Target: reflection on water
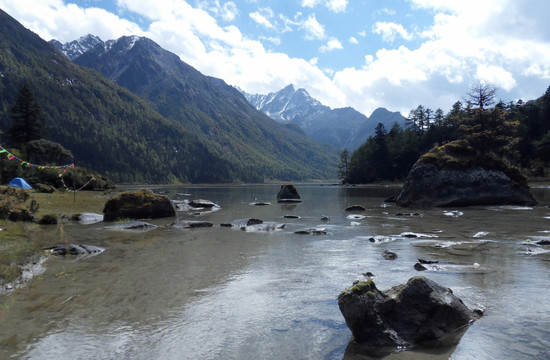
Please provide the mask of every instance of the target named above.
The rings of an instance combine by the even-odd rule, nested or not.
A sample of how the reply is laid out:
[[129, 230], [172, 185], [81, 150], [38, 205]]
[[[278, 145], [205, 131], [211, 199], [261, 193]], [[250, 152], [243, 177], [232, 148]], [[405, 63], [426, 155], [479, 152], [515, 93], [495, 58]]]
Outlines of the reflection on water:
[[[169, 226], [173, 219], [149, 221], [159, 226], [146, 232], [108, 230], [103, 223], [87, 225], [73, 223], [44, 228], [33, 236], [42, 236], [54, 244], [61, 241], [98, 246], [107, 249], [101, 255], [87, 258], [55, 258], [46, 263], [46, 272], [9, 296], [0, 297], [0, 358], [50, 359], [366, 359], [383, 356], [389, 359], [459, 359], [550, 358], [550, 307], [547, 286], [550, 275], [550, 246], [538, 245], [537, 241], [550, 239], [550, 189], [536, 189], [535, 195], [542, 205], [533, 208], [511, 207], [479, 207], [456, 209], [431, 209], [410, 213], [383, 201], [399, 192], [396, 188], [339, 187], [314, 185], [296, 185], [304, 202], [282, 205], [275, 202], [278, 185], [171, 188], [164, 189], [172, 199], [208, 199], [220, 205], [220, 211], [201, 213], [178, 211], [179, 220], [210, 221], [216, 225], [210, 228], [182, 229]], [[374, 274], [374, 281], [382, 291], [420, 274], [413, 266], [419, 259], [433, 261], [422, 274], [451, 289], [471, 307], [485, 308], [486, 315], [461, 333], [437, 345], [381, 354], [354, 344], [337, 304], [337, 294], [368, 272]], [[276, 224], [286, 224], [282, 229], [246, 231], [218, 225], [252, 217]], [[297, 235], [296, 231], [322, 228], [326, 235]], [[351, 205], [363, 205], [367, 211], [348, 213], [342, 210]], [[397, 260], [387, 260], [382, 256], [385, 250], [398, 253]], [[259, 202], [271, 202], [263, 207], [250, 204]]]

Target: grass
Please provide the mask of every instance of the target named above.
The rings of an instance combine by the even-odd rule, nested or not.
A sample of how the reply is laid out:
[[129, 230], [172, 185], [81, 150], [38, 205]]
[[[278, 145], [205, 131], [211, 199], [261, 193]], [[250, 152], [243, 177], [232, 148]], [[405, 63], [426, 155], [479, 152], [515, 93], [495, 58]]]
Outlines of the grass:
[[515, 167], [508, 165], [504, 161], [493, 154], [486, 154], [480, 153], [473, 148], [465, 140], [457, 140], [431, 150], [419, 158], [418, 162], [430, 163], [435, 165], [439, 168], [466, 169], [476, 167], [482, 167], [486, 169], [499, 170], [506, 174], [510, 179], [514, 181], [517, 186], [528, 186], [527, 178], [522, 174], [520, 170]]
[[88, 212], [102, 214], [104, 206], [107, 201], [112, 195], [103, 192], [85, 191], [75, 193], [71, 192], [63, 192], [65, 193], [56, 192], [52, 194], [42, 193], [36, 193], [31, 191], [30, 198], [36, 200], [39, 205], [39, 209], [35, 214], [36, 218], [39, 218], [45, 214], [51, 214], [55, 215], [59, 218], [64, 215], [69, 216], [74, 214]]
[[[29, 236], [30, 231], [37, 229], [40, 225], [28, 222], [15, 222], [7, 220], [0, 220], [0, 273], [0, 284], [5, 284], [18, 279], [21, 275], [20, 267], [41, 254], [43, 246], [40, 236]], [[51, 214], [59, 219], [65, 216], [69, 217], [74, 214], [82, 213], [86, 212], [102, 214], [104, 205], [111, 195], [103, 192], [84, 191], [75, 193], [69, 192], [56, 192], [52, 194], [40, 193], [28, 190], [29, 197], [24, 204], [29, 205], [33, 199], [39, 204], [39, 209], [34, 213], [37, 220], [46, 214]]]

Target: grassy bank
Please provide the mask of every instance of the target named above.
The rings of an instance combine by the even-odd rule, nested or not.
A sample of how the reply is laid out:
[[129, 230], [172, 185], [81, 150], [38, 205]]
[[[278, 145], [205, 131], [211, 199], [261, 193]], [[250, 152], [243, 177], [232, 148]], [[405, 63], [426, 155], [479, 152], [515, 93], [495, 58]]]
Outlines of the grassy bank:
[[[40, 225], [29, 222], [15, 222], [7, 220], [0, 220], [0, 273], [0, 284], [6, 284], [18, 279], [21, 275], [21, 266], [27, 264], [40, 256], [43, 245], [40, 236], [29, 236], [33, 232], [39, 230], [41, 226], [52, 226], [50, 225]], [[34, 200], [38, 203], [39, 208], [34, 215], [37, 220], [47, 214], [53, 215], [60, 221], [65, 217], [69, 217], [74, 214], [88, 212], [101, 214], [106, 201], [110, 198], [111, 194], [102, 192], [84, 191], [75, 193], [69, 192], [57, 192], [52, 194], [38, 193], [33, 190], [27, 190], [30, 197], [27, 202]]]

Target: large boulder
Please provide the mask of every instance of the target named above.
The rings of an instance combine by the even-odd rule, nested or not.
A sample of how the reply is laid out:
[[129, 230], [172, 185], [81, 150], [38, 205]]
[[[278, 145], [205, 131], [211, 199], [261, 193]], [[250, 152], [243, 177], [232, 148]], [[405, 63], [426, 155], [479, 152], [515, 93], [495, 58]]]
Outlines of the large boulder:
[[481, 311], [470, 310], [459, 298], [454, 295], [451, 289], [443, 287], [424, 277], [417, 276], [410, 279], [406, 284], [396, 286], [384, 292], [378, 290], [372, 280], [358, 282], [338, 295], [338, 304], [348, 326], [352, 332], [356, 342], [362, 345], [377, 347], [409, 346], [427, 341], [439, 339], [462, 328], [481, 316]]
[[301, 198], [295, 186], [291, 184], [283, 184], [285, 185], [281, 185], [281, 189], [279, 191], [277, 195], [277, 201], [280, 202], [301, 202]]
[[534, 205], [538, 203], [528, 189], [526, 178], [515, 168], [506, 165], [503, 161], [487, 155], [480, 154], [472, 148], [464, 141], [456, 141], [434, 149], [422, 156], [412, 168], [396, 201], [397, 205], [403, 207], [449, 207], [479, 205]]
[[137, 219], [150, 218], [175, 217], [175, 210], [169, 198], [154, 193], [148, 189], [140, 189], [142, 190], [124, 192], [108, 200], [105, 205], [103, 210], [104, 216], [104, 221], [113, 221], [119, 219]]

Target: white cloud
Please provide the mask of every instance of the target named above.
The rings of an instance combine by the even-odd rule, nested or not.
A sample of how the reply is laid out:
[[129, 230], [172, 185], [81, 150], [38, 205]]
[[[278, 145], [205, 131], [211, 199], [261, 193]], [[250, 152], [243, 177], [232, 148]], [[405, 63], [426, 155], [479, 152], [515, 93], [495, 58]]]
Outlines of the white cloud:
[[380, 9], [379, 12], [380, 14], [384, 14], [392, 16], [396, 15], [396, 11], [392, 9], [386, 8], [382, 8], [384, 9]]
[[328, 9], [336, 13], [344, 12], [346, 9], [348, 2], [347, 0], [329, 0], [325, 2]]
[[312, 14], [303, 22], [302, 27], [306, 32], [305, 38], [308, 40], [321, 39], [325, 38], [325, 30], [324, 26], [319, 23], [316, 18], [314, 14]]
[[226, 21], [232, 21], [236, 19], [238, 17], [239, 13], [238, 9], [235, 3], [233, 2], [228, 2], [223, 5], [221, 14], [222, 18]]
[[[150, 20], [150, 25], [142, 29], [136, 24], [100, 9], [94, 8], [83, 9], [73, 4], [66, 4], [61, 0], [25, 0], [25, 6], [21, 6], [21, 0], [0, 0], [0, 7], [46, 40], [55, 38], [63, 42], [71, 41], [91, 32], [106, 40], [132, 34], [147, 36], [163, 47], [179, 55], [183, 60], [207, 75], [218, 77], [251, 93], [266, 93], [279, 90], [290, 83], [307, 89], [312, 96], [331, 107], [351, 106], [367, 115], [380, 106], [406, 114], [420, 103], [435, 110], [438, 106], [446, 111], [469, 90], [469, 85], [481, 81], [491, 83], [500, 89], [497, 95], [504, 99], [532, 99], [544, 93], [550, 81], [550, 30], [546, 18], [550, 10], [550, 1], [524, 0], [520, 2], [509, 0], [408, 0], [419, 10], [433, 17], [433, 22], [422, 26], [423, 31], [412, 33], [396, 23], [378, 23], [372, 30], [389, 41], [395, 41], [396, 49], [380, 49], [362, 54], [365, 60], [363, 64], [343, 69], [324, 68], [326, 52], [321, 58], [298, 59], [266, 49], [262, 43], [246, 38], [236, 26], [223, 26], [223, 6], [237, 1], [225, 3], [215, 12], [194, 7], [184, 0], [117, 0], [122, 12], [130, 11]], [[285, 36], [293, 29], [303, 29], [308, 40], [323, 40], [332, 32], [324, 27], [313, 14], [307, 17], [299, 13], [292, 19], [274, 15], [261, 9], [257, 12], [271, 25], [284, 26]], [[327, 6], [327, 0], [302, 0], [303, 7]], [[323, 46], [324, 50], [343, 48], [341, 42], [331, 39]], [[402, 40], [413, 39], [423, 41], [409, 48], [400, 45]], [[259, 35], [260, 39], [276, 44], [280, 39]], [[350, 42], [368, 34], [363, 31], [350, 38]], [[228, 11], [238, 15], [237, 9], [227, 5]]]
[[414, 35], [409, 34], [405, 28], [401, 24], [397, 24], [392, 22], [376, 22], [373, 26], [373, 33], [381, 35], [383, 40], [387, 42], [394, 42], [397, 36], [398, 36], [406, 40], [412, 40]]
[[476, 76], [481, 82], [490, 84], [500, 89], [510, 90], [518, 84], [510, 72], [499, 66], [483, 64], [479, 64], [477, 68]]
[[[144, 35], [138, 25], [99, 8], [91, 8], [83, 9], [73, 4], [66, 5], [60, 0], [26, 0], [23, 7], [19, 1], [10, 0], [8, 1], [0, 1], [0, 8], [18, 20], [26, 27], [30, 29], [46, 40], [56, 39], [62, 42], [72, 41], [81, 36], [92, 33], [104, 39], [117, 38], [124, 35]], [[79, 29], [86, 29], [79, 33]]]
[[360, 42], [353, 36], [351, 36], [348, 40], [348, 42], [353, 44], [357, 44]]
[[345, 12], [346, 9], [348, 4], [348, 0], [327, 0], [321, 1], [323, 0], [302, 0], [301, 5], [303, 7], [313, 8], [318, 5], [322, 3], [331, 11], [335, 13]]
[[328, 40], [328, 41], [325, 45], [321, 46], [319, 50], [324, 53], [325, 52], [329, 52], [334, 50], [343, 49], [343, 45], [342, 44], [339, 40], [335, 38], [332, 38]]
[[251, 18], [257, 23], [265, 27], [270, 29], [274, 28], [274, 27], [268, 19], [264, 16], [258, 12], [254, 12], [249, 14], [250, 18]]

